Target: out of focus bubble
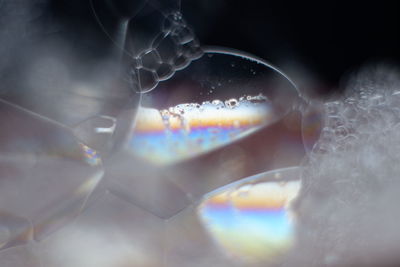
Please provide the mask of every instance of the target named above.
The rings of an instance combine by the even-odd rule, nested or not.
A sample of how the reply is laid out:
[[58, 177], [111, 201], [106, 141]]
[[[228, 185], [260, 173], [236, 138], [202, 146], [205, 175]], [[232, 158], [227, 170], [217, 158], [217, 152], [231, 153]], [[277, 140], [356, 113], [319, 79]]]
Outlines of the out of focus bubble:
[[19, 247], [14, 247], [0, 252], [0, 266], [5, 267], [40, 267], [42, 266], [40, 258], [33, 252], [32, 246], [17, 246]]
[[276, 170], [256, 175], [226, 186], [205, 196], [203, 201], [198, 209], [198, 213], [204, 226], [212, 239], [217, 243], [223, 253], [230, 258], [253, 264], [258, 263], [277, 263], [293, 244], [295, 220], [294, 215], [290, 209], [290, 204], [297, 196], [301, 187], [300, 176], [298, 166], [284, 169]]
[[138, 113], [137, 122], [128, 141], [128, 148], [134, 156], [154, 164], [162, 165], [171, 164], [197, 156], [233, 142], [248, 135], [281, 119], [297, 105], [300, 99], [297, 89], [287, 76], [277, 69], [260, 59], [234, 50], [219, 48], [205, 48], [205, 53], [201, 58], [192, 62], [189, 67], [176, 73], [172, 78], [159, 84], [156, 89], [144, 95], [140, 110]]
[[1, 150], [0, 163], [0, 175], [1, 179], [0, 196], [0, 249], [17, 246], [28, 242], [32, 239], [41, 240], [67, 223], [71, 222], [81, 211], [87, 199], [103, 176], [103, 172], [101, 158], [97, 152], [77, 139], [68, 128], [41, 116], [4, 101], [0, 101], [0, 122], [2, 130], [0, 134], [0, 146]]
[[44, 266], [51, 267], [137, 267], [150, 267], [163, 266], [162, 260], [163, 256], [163, 240], [164, 222], [160, 219], [133, 205], [109, 193], [105, 193], [97, 199], [96, 203], [86, 209], [76, 220], [48, 238], [38, 244], [42, 262]]

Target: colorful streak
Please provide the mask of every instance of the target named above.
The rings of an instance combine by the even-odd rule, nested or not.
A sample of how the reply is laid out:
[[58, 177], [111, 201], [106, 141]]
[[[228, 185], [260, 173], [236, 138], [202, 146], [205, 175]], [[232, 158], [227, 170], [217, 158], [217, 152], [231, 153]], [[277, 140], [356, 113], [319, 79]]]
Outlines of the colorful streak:
[[91, 166], [96, 166], [101, 164], [101, 158], [97, 152], [93, 149], [83, 144], [80, 144], [81, 147], [83, 152], [83, 156], [87, 164], [88, 164]]
[[319, 139], [323, 123], [323, 119], [322, 114], [324, 114], [320, 107], [318, 106], [312, 106], [303, 114], [302, 125], [302, 131], [303, 141], [306, 151], [309, 152], [311, 151], [314, 145], [317, 141]]
[[200, 104], [183, 104], [172, 107], [167, 110], [160, 110], [149, 108], [140, 108], [137, 117], [137, 121], [130, 142], [130, 147], [133, 154], [152, 163], [161, 165], [174, 163], [210, 151], [247, 135], [276, 120], [276, 115], [269, 100], [261, 95], [253, 97], [243, 97], [239, 100], [231, 99], [224, 102], [217, 100]]
[[291, 176], [296, 168], [287, 168], [289, 169], [279, 170], [280, 180], [271, 180], [271, 172], [264, 173], [250, 178], [252, 182], [245, 181], [242, 185], [235, 183], [207, 196], [200, 206], [198, 211], [201, 220], [207, 231], [226, 255], [241, 260], [249, 262], [260, 262], [277, 260], [281, 256], [288, 250], [293, 242], [294, 236], [294, 217], [290, 210], [290, 203], [297, 195], [301, 185], [299, 180], [291, 180], [284, 182], [288, 177], [284, 177], [285, 173], [291, 172]]
[[71, 140], [69, 138], [65, 140], [61, 140], [65, 142], [60, 142], [56, 145], [46, 150], [48, 156], [58, 157], [70, 159], [75, 161], [79, 161], [91, 166], [98, 166], [102, 164], [102, 161], [99, 153], [95, 150], [82, 143], [75, 139]]

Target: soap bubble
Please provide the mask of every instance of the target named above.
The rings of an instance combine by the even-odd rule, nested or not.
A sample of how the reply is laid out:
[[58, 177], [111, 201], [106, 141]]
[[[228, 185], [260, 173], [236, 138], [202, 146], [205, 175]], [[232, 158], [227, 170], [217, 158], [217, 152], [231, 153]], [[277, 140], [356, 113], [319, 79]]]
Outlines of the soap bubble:
[[61, 125], [4, 101], [0, 101], [0, 109], [1, 125], [3, 130], [0, 134], [0, 144], [1, 148], [0, 163], [1, 184], [0, 191], [0, 226], [1, 232], [0, 249], [24, 244], [33, 240], [41, 240], [75, 218], [80, 213], [85, 202], [99, 182], [103, 174], [102, 163], [100, 156], [95, 150], [80, 142], [67, 127]]
[[[169, 265], [178, 266], [188, 266], [190, 261], [194, 261], [199, 265], [212, 259], [216, 262], [224, 262], [220, 266], [278, 266], [295, 242], [295, 235], [296, 219], [291, 210], [291, 204], [299, 192], [301, 185], [299, 167], [290, 167], [258, 174], [227, 185], [205, 195], [194, 208], [190, 207], [176, 216], [168, 222], [168, 230], [172, 232], [180, 231], [180, 235], [168, 235], [167, 247], [170, 253], [166, 257], [166, 261]], [[180, 246], [187, 244], [192, 244], [186, 247], [186, 255], [194, 255], [190, 257], [184, 255], [177, 257]], [[192, 222], [190, 228], [185, 227], [188, 222]]]
[[173, 77], [159, 84], [155, 89], [144, 94], [142, 100], [135, 126], [132, 130], [132, 135], [128, 142], [128, 148], [134, 156], [159, 165], [171, 164], [197, 156], [233, 142], [272, 124], [278, 121], [295, 108], [302, 100], [293, 82], [282, 72], [262, 59], [253, 56], [236, 50], [216, 47], [205, 47], [203, 56], [199, 59], [192, 61], [188, 67], [175, 73]]
[[[130, 89], [124, 81], [114, 81], [118, 64], [98, 64], [99, 68], [88, 68], [95, 73], [89, 80], [66, 83], [70, 78], [64, 67], [65, 62], [39, 56], [28, 81], [33, 89], [24, 100], [36, 102], [26, 106], [36, 108], [28, 111], [0, 100], [4, 126], [0, 134], [0, 141], [13, 140], [1, 143], [0, 232], [0, 261], [3, 265], [20, 263], [29, 266], [43, 265], [50, 266], [104, 266], [134, 265], [147, 266], [160, 266], [174, 254], [164, 250], [169, 240], [165, 227], [176, 227], [172, 220], [206, 192], [240, 178], [247, 151], [234, 143], [279, 122], [302, 102], [295, 85], [283, 72], [260, 58], [232, 49], [202, 46], [178, 11], [162, 13], [163, 23], [146, 47], [134, 53], [126, 49], [130, 62], [128, 77]], [[193, 179], [185, 181], [198, 188], [196, 192], [187, 190], [185, 184], [169, 179], [178, 172], [187, 178], [187, 174], [178, 168], [162, 169], [154, 166], [174, 166], [226, 146], [218, 161], [223, 163], [217, 171], [224, 174], [224, 179], [210, 172], [209, 177], [202, 177], [189, 168], [189, 174]], [[287, 199], [284, 192], [296, 195], [300, 182], [284, 178], [278, 181], [255, 182], [238, 187], [238, 198], [250, 199], [259, 188], [266, 188], [268, 193], [278, 188], [277, 199], [285, 198], [278, 209], [286, 210]], [[239, 247], [237, 251], [241, 258], [263, 258], [261, 249], [254, 253], [245, 246]], [[283, 217], [283, 251], [291, 244], [292, 228], [287, 226]], [[211, 229], [203, 238], [218, 241]], [[142, 101], [137, 120], [133, 120], [140, 97]], [[83, 77], [87, 71], [71, 68]], [[120, 147], [125, 148], [108, 158], [109, 152], [114, 152]], [[131, 130], [129, 138], [125, 139], [127, 130]], [[186, 230], [193, 226], [184, 222]], [[48, 91], [37, 94], [42, 87]], [[121, 42], [109, 40], [118, 46]], [[200, 230], [193, 235], [203, 235]], [[182, 237], [181, 231], [174, 237]], [[14, 118], [7, 114], [18, 114]]]

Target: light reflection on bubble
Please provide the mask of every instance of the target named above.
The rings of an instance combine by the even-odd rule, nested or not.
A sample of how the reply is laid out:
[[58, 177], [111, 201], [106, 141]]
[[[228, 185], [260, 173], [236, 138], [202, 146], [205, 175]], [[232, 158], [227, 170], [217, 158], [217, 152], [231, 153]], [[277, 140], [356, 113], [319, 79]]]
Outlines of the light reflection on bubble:
[[227, 256], [250, 263], [265, 262], [276, 262], [292, 246], [294, 239], [294, 217], [290, 210], [290, 202], [297, 197], [301, 184], [297, 167], [263, 173], [232, 184], [207, 195], [197, 211], [207, 231], [213, 239]]
[[137, 122], [134, 131], [130, 144], [132, 148], [132, 153], [138, 157], [149, 161], [156, 164], [169, 164], [204, 153], [243, 137], [260, 128], [274, 121], [276, 116], [271, 104], [267, 98], [261, 95], [243, 97], [238, 100], [234, 99], [229, 99], [224, 102], [217, 100], [200, 104], [183, 104], [161, 111], [150, 108], [141, 108], [138, 114]]
[[158, 84], [156, 88], [142, 95], [141, 107], [136, 118], [136, 125], [127, 141], [127, 150], [137, 158], [149, 163], [159, 165], [169, 165], [201, 155], [231, 143], [273, 123], [277, 122], [294, 109], [302, 100], [295, 85], [283, 72], [261, 59], [243, 52], [219, 47], [203, 47], [204, 55], [192, 61], [188, 67], [176, 73], [173, 77]]
[[67, 127], [34, 113], [4, 101], [0, 101], [1, 111], [3, 125], [0, 138], [3, 149], [0, 158], [0, 173], [1, 178], [0, 195], [0, 249], [24, 244], [31, 239], [41, 240], [71, 221], [80, 213], [88, 198], [104, 175], [100, 157], [96, 151], [81, 143]]
[[84, 155], [83, 156], [85, 160], [85, 162], [91, 166], [97, 166], [101, 164], [102, 162], [100, 156], [97, 151], [83, 144], [80, 144], [81, 147]]
[[323, 116], [324, 112], [322, 109], [322, 103], [313, 103], [303, 112], [302, 125], [302, 133], [303, 143], [305, 148], [307, 152], [311, 151], [314, 145], [318, 140], [320, 136], [323, 125]]

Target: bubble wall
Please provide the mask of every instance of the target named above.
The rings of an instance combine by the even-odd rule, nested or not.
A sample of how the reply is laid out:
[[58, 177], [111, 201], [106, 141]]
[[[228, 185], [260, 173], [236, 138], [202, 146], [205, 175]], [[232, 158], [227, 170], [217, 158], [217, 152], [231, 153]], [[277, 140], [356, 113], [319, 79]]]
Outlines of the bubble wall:
[[298, 168], [289, 168], [260, 174], [242, 180], [235, 184], [229, 185], [205, 196], [203, 201], [199, 208], [199, 214], [210, 235], [228, 257], [246, 262], [277, 262], [279, 258], [283, 256], [293, 244], [295, 233], [294, 227], [295, 220], [294, 215], [290, 210], [291, 202], [297, 197], [301, 184], [299, 178], [295, 175], [299, 175]]

